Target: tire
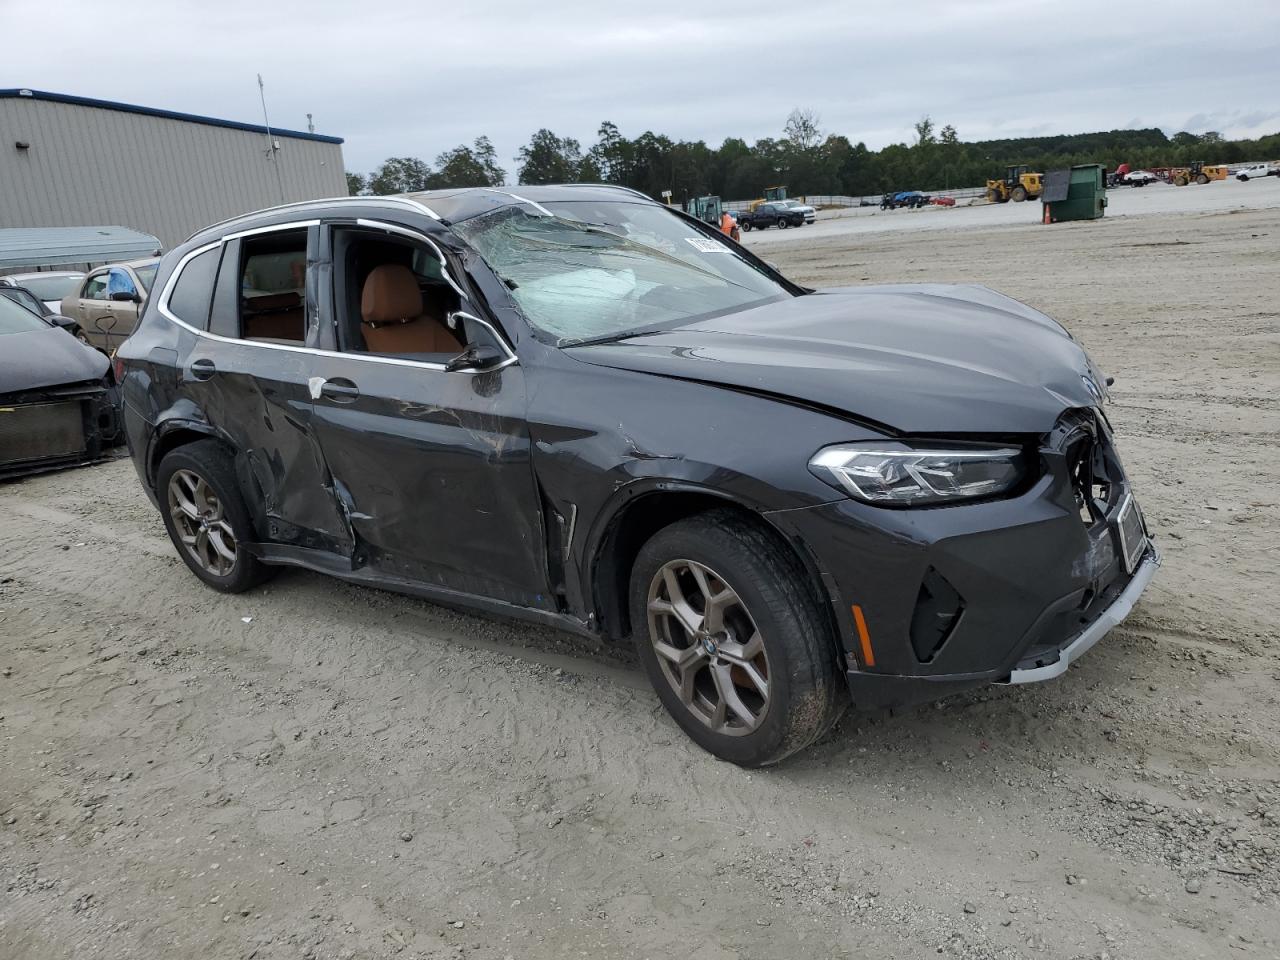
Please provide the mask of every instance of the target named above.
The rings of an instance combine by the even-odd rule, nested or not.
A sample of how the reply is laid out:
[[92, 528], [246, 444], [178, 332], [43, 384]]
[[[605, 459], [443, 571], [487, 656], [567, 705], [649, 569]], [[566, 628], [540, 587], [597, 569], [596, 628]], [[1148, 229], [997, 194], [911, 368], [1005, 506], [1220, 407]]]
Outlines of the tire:
[[1024, 202], [1027, 198], [1027, 191], [1021, 184], [1012, 190], [1011, 195], [1011, 199], [1015, 202]]
[[988, 201], [992, 203], [1000, 203], [1005, 201], [1002, 196], [997, 190], [988, 190], [987, 197]]
[[746, 232], [749, 232], [753, 229], [750, 221], [746, 220], [741, 223], [741, 229]]
[[250, 517], [239, 490], [230, 455], [217, 441], [206, 439], [178, 447], [164, 457], [158, 469], [156, 490], [165, 527], [180, 556], [195, 575], [207, 585], [222, 592], [238, 594], [273, 577], [275, 571], [247, 552], [243, 545], [256, 540]]
[[[758, 767], [776, 763], [811, 744], [836, 722], [850, 701], [839, 669], [829, 622], [813, 587], [797, 559], [765, 532], [732, 510], [715, 510], [673, 524], [659, 531], [640, 550], [633, 567], [630, 586], [630, 617], [639, 656], [663, 706], [691, 739], [717, 757], [744, 767]], [[707, 598], [733, 595], [715, 615], [720, 629], [696, 635], [684, 626], [671, 602], [673, 577], [687, 614], [706, 624]], [[736, 705], [720, 693], [728, 689]], [[759, 643], [741, 643], [758, 635]]]
[[1208, 184], [1210, 181], [1207, 175], [1202, 174], [1197, 175], [1196, 180], [1197, 184], [1202, 184], [1200, 185]]
[[784, 218], [779, 218], [776, 222], [777, 227], [780, 229], [786, 229], [788, 225], [788, 221]]

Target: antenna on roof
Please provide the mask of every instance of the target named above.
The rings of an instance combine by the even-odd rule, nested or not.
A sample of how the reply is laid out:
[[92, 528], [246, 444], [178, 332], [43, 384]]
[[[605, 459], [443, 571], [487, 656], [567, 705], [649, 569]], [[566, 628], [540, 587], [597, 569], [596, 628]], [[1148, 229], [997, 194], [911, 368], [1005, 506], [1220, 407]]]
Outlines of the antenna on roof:
[[308, 122], [307, 128], [309, 133], [315, 133], [315, 127], [313, 122], [311, 113], [307, 113], [306, 115]]
[[262, 76], [258, 73], [257, 78], [264, 117], [268, 145], [266, 153], [268, 159], [274, 162], [280, 197], [281, 204], [285, 203], [285, 194], [282, 175], [279, 164], [278, 143], [274, 138], [270, 126], [265, 99], [265, 86]]

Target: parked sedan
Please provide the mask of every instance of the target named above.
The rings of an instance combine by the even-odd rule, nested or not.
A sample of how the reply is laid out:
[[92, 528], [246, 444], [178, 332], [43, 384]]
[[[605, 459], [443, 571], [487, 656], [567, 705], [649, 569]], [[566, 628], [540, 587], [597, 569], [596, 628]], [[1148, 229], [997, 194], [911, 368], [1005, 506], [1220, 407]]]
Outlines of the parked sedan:
[[115, 388], [107, 357], [8, 297], [0, 295], [0, 478], [89, 462], [98, 458], [118, 434]]
[[62, 299], [73, 291], [84, 278], [84, 273], [76, 271], [40, 271], [42, 272], [12, 274], [0, 277], [0, 286], [24, 287], [41, 299], [52, 312], [59, 313]]
[[155, 277], [159, 259], [152, 258], [102, 267], [92, 271], [62, 299], [60, 313], [76, 321], [85, 331], [92, 345], [109, 353], [127, 338], [136, 327], [141, 310]]
[[748, 766], [772, 763], [816, 740], [847, 707], [898, 706], [991, 682], [1022, 683], [1056, 677], [1127, 614], [1158, 564], [1104, 408], [1106, 383], [1080, 345], [1042, 312], [980, 286], [893, 285], [813, 291], [795, 284], [715, 229], [622, 187], [528, 186], [515, 195], [492, 189], [319, 201], [254, 213], [204, 230], [165, 256], [137, 332], [119, 349], [129, 450], [179, 555], [197, 578], [218, 591], [246, 591], [283, 565], [606, 638], [632, 638], [660, 701], [692, 739], [719, 757]]

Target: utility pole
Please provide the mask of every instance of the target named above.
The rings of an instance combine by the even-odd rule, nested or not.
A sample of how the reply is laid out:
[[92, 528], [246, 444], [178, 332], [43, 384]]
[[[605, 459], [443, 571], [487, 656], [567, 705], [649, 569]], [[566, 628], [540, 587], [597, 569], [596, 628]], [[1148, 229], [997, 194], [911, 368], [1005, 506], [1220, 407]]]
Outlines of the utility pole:
[[285, 193], [282, 174], [279, 163], [278, 149], [271, 130], [265, 99], [265, 86], [262, 76], [258, 73], [257, 78], [264, 117], [268, 145], [267, 156], [274, 163], [281, 204], [285, 204]]

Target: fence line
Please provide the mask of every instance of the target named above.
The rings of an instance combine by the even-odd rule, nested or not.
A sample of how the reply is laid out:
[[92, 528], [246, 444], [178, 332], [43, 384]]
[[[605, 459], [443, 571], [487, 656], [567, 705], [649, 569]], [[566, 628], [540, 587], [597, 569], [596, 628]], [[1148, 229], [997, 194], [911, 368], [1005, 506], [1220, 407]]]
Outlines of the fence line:
[[[879, 194], [861, 196], [808, 194], [789, 197], [819, 208], [830, 207], [844, 207], [879, 206], [883, 195]], [[927, 190], [922, 192], [931, 196], [945, 196], [960, 200], [985, 197], [987, 189], [983, 186], [952, 189]], [[724, 203], [723, 208], [736, 213], [748, 209], [755, 200], [739, 200]]]

